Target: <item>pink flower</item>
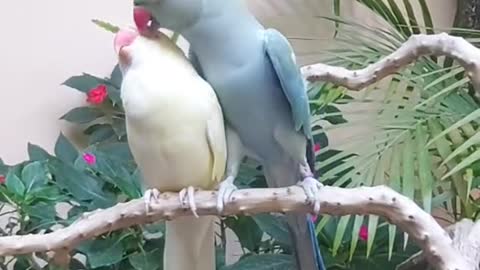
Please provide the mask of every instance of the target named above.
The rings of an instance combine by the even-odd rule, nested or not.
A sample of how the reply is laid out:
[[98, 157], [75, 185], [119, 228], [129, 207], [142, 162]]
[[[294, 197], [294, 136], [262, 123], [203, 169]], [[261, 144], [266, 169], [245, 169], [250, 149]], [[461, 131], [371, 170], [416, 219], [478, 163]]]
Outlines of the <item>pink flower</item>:
[[363, 241], [367, 241], [368, 237], [368, 227], [364, 225], [362, 225], [359, 232], [359, 238]]
[[89, 91], [87, 94], [87, 102], [97, 105], [103, 103], [107, 96], [108, 95], [107, 90], [107, 86], [103, 84], [101, 84], [96, 87], [90, 90]]
[[96, 163], [96, 159], [95, 155], [88, 153], [84, 153], [82, 156], [84, 161], [85, 161], [86, 164], [90, 165], [94, 165]]
[[0, 185], [5, 183], [6, 181], [6, 177], [2, 175], [0, 175]]
[[320, 151], [321, 147], [319, 143], [318, 143], [314, 145], [314, 152], [316, 152]]
[[315, 222], [317, 221], [318, 217], [318, 215], [312, 215], [311, 218], [312, 222], [316, 223]]

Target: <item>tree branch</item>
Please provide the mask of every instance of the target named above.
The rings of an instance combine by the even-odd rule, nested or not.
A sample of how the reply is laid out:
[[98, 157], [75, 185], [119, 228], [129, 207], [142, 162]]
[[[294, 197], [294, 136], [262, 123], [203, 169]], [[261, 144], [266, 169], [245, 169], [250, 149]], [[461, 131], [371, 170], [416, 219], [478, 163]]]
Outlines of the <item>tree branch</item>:
[[362, 69], [356, 70], [350, 70], [340, 67], [331, 66], [319, 63], [302, 67], [302, 72], [305, 78], [309, 81], [323, 81], [332, 83], [343, 86], [351, 90], [360, 90], [396, 72], [415, 61], [420, 57], [429, 55], [442, 56], [449, 56], [458, 62], [466, 71], [472, 82], [477, 94], [480, 94], [480, 50], [461, 37], [455, 37], [442, 32], [441, 34], [429, 35], [420, 34], [411, 36], [407, 41], [394, 52], [385, 58]]
[[[446, 231], [442, 229], [432, 216], [425, 212], [411, 200], [387, 187], [383, 186], [346, 189], [326, 186], [321, 189], [319, 196], [321, 200], [321, 214], [340, 215], [356, 215], [373, 214], [382, 216], [408, 233], [415, 242], [422, 248], [429, 263], [438, 269], [449, 270], [474, 270], [473, 266], [467, 264], [459, 251], [455, 249], [451, 239]], [[124, 228], [137, 224], [151, 223], [161, 219], [167, 220], [179, 217], [192, 215], [191, 211], [183, 207], [175, 193], [164, 193], [158, 202], [152, 205], [151, 211], [147, 214], [143, 198], [116, 205], [108, 209], [85, 213], [83, 217], [68, 227], [43, 235], [33, 235], [0, 237], [0, 256], [14, 255], [51, 250], [70, 250], [83, 241], [100, 235], [107, 232]], [[306, 197], [302, 189], [296, 185], [288, 188], [246, 189], [235, 191], [232, 196], [232, 201], [225, 206], [225, 215], [231, 215], [238, 214], [242, 215], [266, 212], [310, 212], [314, 209], [306, 203]], [[216, 201], [217, 191], [198, 191], [195, 196], [199, 215], [217, 215], [216, 208]]]

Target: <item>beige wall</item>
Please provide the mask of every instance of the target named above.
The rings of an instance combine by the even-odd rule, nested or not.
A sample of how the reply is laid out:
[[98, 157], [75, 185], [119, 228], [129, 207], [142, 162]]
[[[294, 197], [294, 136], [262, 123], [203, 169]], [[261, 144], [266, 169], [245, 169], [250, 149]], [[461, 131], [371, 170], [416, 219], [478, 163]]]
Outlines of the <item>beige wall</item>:
[[106, 0], [42, 0], [26, 0], [24, 1], [0, 1], [0, 30], [2, 34], [0, 45], [0, 58], [3, 62], [0, 66], [0, 77], [1, 83], [0, 98], [2, 102], [0, 108], [1, 129], [0, 136], [0, 156], [7, 163], [15, 163], [26, 158], [26, 144], [30, 142], [52, 149], [60, 128], [66, 127], [57, 119], [65, 112], [84, 101], [84, 96], [75, 91], [59, 85], [70, 76], [84, 72], [102, 75], [107, 75], [115, 62], [112, 43], [112, 35], [90, 22], [94, 17], [122, 24], [129, 23], [131, 18], [130, 1]]

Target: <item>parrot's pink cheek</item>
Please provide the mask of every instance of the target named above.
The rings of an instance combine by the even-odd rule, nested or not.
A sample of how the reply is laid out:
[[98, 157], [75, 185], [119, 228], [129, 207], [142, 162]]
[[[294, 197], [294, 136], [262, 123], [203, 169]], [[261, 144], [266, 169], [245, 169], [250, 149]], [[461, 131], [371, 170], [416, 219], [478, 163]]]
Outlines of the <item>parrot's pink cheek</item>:
[[139, 32], [143, 34], [143, 33], [148, 32], [148, 27], [150, 22], [152, 18], [151, 14], [149, 11], [142, 7], [135, 7], [133, 13], [134, 21], [137, 28]]
[[130, 62], [131, 58], [129, 53], [128, 46], [132, 45], [135, 40], [139, 35], [139, 33], [132, 29], [120, 29], [115, 36], [114, 41], [114, 47], [115, 51], [117, 54], [120, 62], [124, 64], [128, 64]]

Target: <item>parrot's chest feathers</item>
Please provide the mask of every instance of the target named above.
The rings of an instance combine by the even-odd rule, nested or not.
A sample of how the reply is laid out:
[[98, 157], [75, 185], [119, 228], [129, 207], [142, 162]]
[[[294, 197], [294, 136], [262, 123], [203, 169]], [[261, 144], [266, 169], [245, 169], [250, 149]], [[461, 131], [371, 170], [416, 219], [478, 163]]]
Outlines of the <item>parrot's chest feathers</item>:
[[142, 70], [133, 70], [126, 74], [122, 83], [122, 90], [121, 95], [125, 111], [128, 116], [139, 120], [148, 118], [159, 114], [166, 115], [175, 115], [176, 111], [187, 93], [179, 82], [182, 78], [176, 75], [169, 76], [170, 74], [179, 72], [166, 71], [153, 68], [156, 74], [152, 74], [152, 69], [140, 69]]

